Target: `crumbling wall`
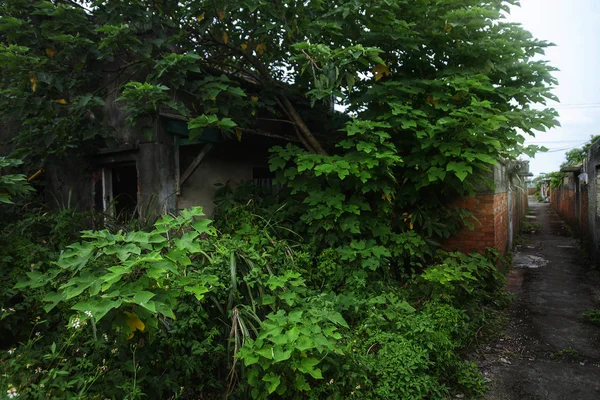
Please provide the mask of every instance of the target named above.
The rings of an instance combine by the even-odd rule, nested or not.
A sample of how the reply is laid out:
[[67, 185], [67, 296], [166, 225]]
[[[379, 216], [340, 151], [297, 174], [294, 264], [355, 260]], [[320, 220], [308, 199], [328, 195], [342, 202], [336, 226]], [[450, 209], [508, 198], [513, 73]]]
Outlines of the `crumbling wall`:
[[240, 142], [236, 140], [229, 140], [217, 143], [185, 182], [181, 186], [177, 201], [177, 208], [182, 209], [194, 206], [202, 206], [206, 216], [212, 216], [215, 206], [215, 196], [219, 188], [225, 185], [235, 188], [244, 182], [253, 181], [253, 168], [266, 168], [268, 164], [268, 150], [270, 143], [253, 140], [249, 138]]

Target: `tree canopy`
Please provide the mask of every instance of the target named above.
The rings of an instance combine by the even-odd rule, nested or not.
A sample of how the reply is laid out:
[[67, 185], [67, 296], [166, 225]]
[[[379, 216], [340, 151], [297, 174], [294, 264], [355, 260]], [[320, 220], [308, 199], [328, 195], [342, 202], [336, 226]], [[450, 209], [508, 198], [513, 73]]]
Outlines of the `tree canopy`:
[[[412, 179], [425, 173], [426, 181], [463, 180], [474, 168], [483, 167], [497, 157], [513, 157], [523, 151], [521, 131], [527, 134], [556, 124], [554, 111], [533, 109], [529, 105], [551, 98], [550, 88], [555, 82], [546, 63], [535, 59], [549, 44], [535, 39], [518, 25], [501, 20], [512, 1], [383, 1], [240, 1], [93, 1], [89, 2], [9, 0], [0, 5], [0, 19], [3, 99], [1, 106], [3, 121], [12, 120], [19, 127], [18, 143], [41, 155], [61, 154], [65, 149], [102, 132], [100, 107], [107, 98], [107, 75], [147, 85], [126, 85], [125, 98], [130, 100], [134, 117], [153, 111], [158, 103], [168, 103], [175, 90], [185, 90], [195, 98], [195, 110], [186, 110], [182, 104], [170, 104], [180, 112], [197, 118], [196, 127], [212, 125], [226, 129], [253, 123], [246, 110], [257, 106], [272, 107], [294, 123], [308, 150], [323, 155], [326, 151], [289, 100], [293, 96], [307, 96], [315, 103], [334, 101], [356, 118], [390, 124], [387, 129], [397, 150], [407, 157], [402, 164]], [[224, 81], [223, 73], [238, 75], [260, 87], [259, 98], [244, 95], [237, 85]], [[190, 79], [190, 72], [198, 72], [203, 79]]]
[[560, 168], [582, 164], [587, 157], [589, 150], [593, 143], [600, 139], [600, 135], [592, 135], [589, 141], [580, 148], [575, 148], [570, 150], [565, 153], [565, 161], [561, 164]]

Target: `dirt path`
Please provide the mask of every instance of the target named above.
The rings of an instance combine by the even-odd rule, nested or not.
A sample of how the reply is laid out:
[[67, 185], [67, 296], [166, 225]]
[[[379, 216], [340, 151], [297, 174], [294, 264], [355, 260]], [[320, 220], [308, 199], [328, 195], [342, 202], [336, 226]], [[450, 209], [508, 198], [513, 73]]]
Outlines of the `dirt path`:
[[567, 228], [548, 204], [541, 204], [530, 200], [531, 209], [528, 222], [542, 225], [538, 233], [525, 234], [525, 241], [515, 253], [512, 270], [508, 277], [508, 289], [517, 295], [511, 311], [511, 323], [503, 338], [486, 348], [480, 363], [485, 375], [489, 380], [490, 390], [485, 398], [489, 400], [555, 399], [600, 400], [600, 328], [584, 323], [581, 316], [584, 311], [600, 306], [600, 274], [590, 263], [582, 261], [578, 243], [571, 237]]

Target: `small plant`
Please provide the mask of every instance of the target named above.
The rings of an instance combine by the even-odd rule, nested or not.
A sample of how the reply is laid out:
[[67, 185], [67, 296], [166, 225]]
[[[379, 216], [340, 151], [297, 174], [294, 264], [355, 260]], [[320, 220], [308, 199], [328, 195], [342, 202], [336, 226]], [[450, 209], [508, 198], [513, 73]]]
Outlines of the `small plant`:
[[554, 359], [571, 359], [575, 358], [579, 356], [579, 352], [575, 349], [571, 347], [567, 347], [567, 348], [562, 349], [555, 352], [551, 354], [551, 358]]
[[541, 224], [523, 222], [521, 225], [521, 232], [535, 233], [539, 233], [541, 230]]
[[583, 320], [587, 322], [595, 325], [600, 326], [600, 309], [594, 309], [586, 311], [583, 314]]

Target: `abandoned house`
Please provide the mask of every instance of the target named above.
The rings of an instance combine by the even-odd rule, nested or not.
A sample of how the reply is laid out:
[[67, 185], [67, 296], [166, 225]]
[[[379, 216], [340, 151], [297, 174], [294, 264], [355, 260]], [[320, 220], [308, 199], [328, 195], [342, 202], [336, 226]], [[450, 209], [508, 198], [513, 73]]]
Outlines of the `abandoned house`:
[[[194, 206], [202, 206], [206, 215], [213, 215], [215, 194], [220, 185], [236, 186], [243, 182], [250, 182], [263, 188], [272, 186], [274, 175], [268, 170], [268, 149], [276, 145], [284, 146], [288, 143], [299, 141], [291, 124], [271, 114], [257, 114], [255, 124], [252, 128], [240, 129], [238, 134], [225, 134], [217, 129], [205, 129], [202, 134], [191, 139], [187, 123], [189, 119], [177, 114], [162, 110], [150, 123], [151, 136], [137, 125], [133, 127], [125, 123], [127, 116], [117, 99], [118, 95], [115, 89], [115, 94], [105, 101], [105, 121], [114, 133], [114, 137], [84, 160], [78, 159], [66, 160], [63, 165], [47, 168], [45, 179], [46, 190], [61, 201], [68, 198], [81, 209], [93, 209], [122, 219], [154, 217], [164, 213], [176, 213], [180, 210]], [[304, 112], [315, 114], [308, 123], [311, 129], [324, 128], [329, 110], [311, 110], [305, 100], [300, 100], [296, 107]]]

